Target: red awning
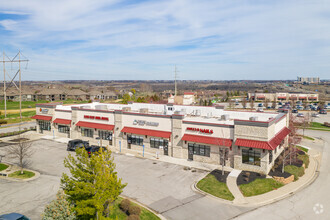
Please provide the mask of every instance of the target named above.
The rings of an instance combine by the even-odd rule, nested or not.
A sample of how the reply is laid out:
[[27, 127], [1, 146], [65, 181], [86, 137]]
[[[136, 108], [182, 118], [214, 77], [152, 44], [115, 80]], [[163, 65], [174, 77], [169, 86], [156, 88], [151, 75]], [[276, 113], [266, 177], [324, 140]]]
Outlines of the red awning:
[[265, 98], [265, 96], [264, 95], [261, 95], [257, 96], [257, 98]]
[[307, 99], [307, 97], [299, 97], [299, 99]]
[[62, 124], [66, 124], [70, 125], [71, 124], [71, 120], [65, 119], [56, 118], [53, 122], [54, 123]]
[[275, 135], [269, 142], [269, 143], [272, 147], [274, 149], [281, 144], [281, 143], [284, 139], [291, 131], [286, 127], [285, 127]]
[[112, 130], [114, 129], [114, 125], [105, 124], [95, 123], [80, 121], [76, 124], [76, 126], [85, 127], [98, 129], [105, 130]]
[[245, 139], [237, 138], [235, 144], [235, 145], [244, 147], [255, 148], [270, 150], [273, 150], [271, 146], [268, 142], [264, 141], [260, 141], [254, 140]]
[[35, 115], [30, 118], [40, 120], [51, 121], [52, 120], [52, 116], [37, 115]]
[[231, 147], [232, 145], [232, 140], [230, 139], [219, 138], [213, 137], [202, 136], [198, 135], [184, 134], [184, 136], [182, 138], [183, 141], [187, 141], [197, 143], [211, 144], [213, 145], [224, 146]]
[[160, 131], [148, 129], [137, 128], [129, 127], [125, 127], [120, 131], [122, 132], [134, 134], [143, 135], [158, 137], [167, 138], [169, 139], [171, 135], [171, 132], [164, 131]]
[[291, 131], [286, 127], [284, 127], [281, 131], [276, 134], [270, 141], [261, 141], [245, 139], [237, 138], [235, 144], [235, 145], [239, 146], [255, 148], [270, 150], [274, 150], [277, 146], [281, 144], [281, 143], [284, 139]]
[[286, 97], [284, 96], [279, 96], [278, 99], [286, 99]]
[[307, 99], [312, 99], [316, 100], [318, 98], [316, 97], [310, 97]]

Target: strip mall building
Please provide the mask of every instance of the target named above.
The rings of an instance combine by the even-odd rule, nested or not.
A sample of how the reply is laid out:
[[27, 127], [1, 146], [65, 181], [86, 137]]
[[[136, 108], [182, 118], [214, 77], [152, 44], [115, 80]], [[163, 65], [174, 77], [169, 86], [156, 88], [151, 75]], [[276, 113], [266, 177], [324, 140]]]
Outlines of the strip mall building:
[[225, 157], [226, 165], [237, 169], [253, 171], [263, 173], [268, 173], [278, 156], [288, 144], [288, 115], [283, 113], [268, 113], [233, 111], [226, 111], [219, 106], [213, 107], [190, 106], [167, 104], [148, 104], [144, 103], [118, 104], [106, 104], [94, 102], [94, 103], [75, 105], [47, 104], [37, 104], [36, 110], [37, 114], [33, 118], [37, 120], [37, 132], [55, 136], [86, 140], [93, 144], [101, 144], [115, 151], [134, 154], [139, 153], [166, 155], [166, 156], [220, 165]]

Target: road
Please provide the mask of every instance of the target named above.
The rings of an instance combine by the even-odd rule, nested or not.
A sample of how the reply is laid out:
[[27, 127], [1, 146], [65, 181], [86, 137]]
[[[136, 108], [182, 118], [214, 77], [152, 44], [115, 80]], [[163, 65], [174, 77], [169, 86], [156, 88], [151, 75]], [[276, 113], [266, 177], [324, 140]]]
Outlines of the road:
[[18, 131], [20, 129], [24, 130], [22, 129], [26, 128], [29, 129], [30, 127], [34, 127], [36, 126], [36, 122], [34, 121], [29, 122], [24, 123], [20, 126], [22, 128], [19, 128], [19, 126], [16, 125], [11, 127], [10, 125], [9, 125], [5, 127], [4, 126], [0, 127], [0, 133], [5, 133], [9, 132]]
[[239, 216], [237, 219], [258, 219], [261, 217], [268, 220], [275, 219], [319, 219], [317, 220], [325, 219], [329, 219], [330, 213], [329, 209], [330, 207], [330, 189], [329, 185], [330, 179], [330, 132], [326, 132], [307, 130], [304, 132], [309, 136], [322, 138], [325, 142], [321, 145], [316, 145], [317, 150], [323, 150], [322, 160], [320, 170], [319, 177], [311, 185], [288, 198], [280, 201], [257, 209]]

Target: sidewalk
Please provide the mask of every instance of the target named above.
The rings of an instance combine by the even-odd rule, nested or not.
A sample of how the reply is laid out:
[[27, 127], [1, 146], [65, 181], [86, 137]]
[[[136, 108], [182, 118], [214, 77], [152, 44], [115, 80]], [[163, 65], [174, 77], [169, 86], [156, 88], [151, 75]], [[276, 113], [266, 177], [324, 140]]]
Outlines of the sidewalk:
[[228, 176], [227, 181], [227, 185], [229, 189], [235, 197], [235, 200], [232, 202], [236, 205], [243, 206], [259, 206], [275, 202], [289, 196], [305, 187], [313, 182], [317, 176], [320, 164], [320, 154], [316, 150], [310, 149], [309, 153], [310, 157], [310, 162], [309, 167], [305, 170], [305, 174], [296, 181], [288, 184], [280, 188], [261, 195], [249, 197], [241, 197], [243, 196], [240, 191], [236, 183], [237, 176], [233, 175]]

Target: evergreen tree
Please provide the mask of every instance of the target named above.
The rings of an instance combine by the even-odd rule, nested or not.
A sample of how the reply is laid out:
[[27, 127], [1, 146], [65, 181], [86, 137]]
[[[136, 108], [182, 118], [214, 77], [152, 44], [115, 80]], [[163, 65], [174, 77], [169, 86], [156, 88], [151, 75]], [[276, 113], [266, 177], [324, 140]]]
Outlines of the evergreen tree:
[[44, 211], [42, 215], [42, 219], [45, 220], [72, 220], [76, 219], [75, 212], [72, 211], [73, 207], [66, 199], [66, 196], [63, 191], [58, 191], [57, 196], [56, 194], [56, 199], [46, 206]]
[[68, 197], [68, 200], [73, 203], [74, 207], [73, 209], [76, 213], [78, 219], [100, 219], [103, 217], [101, 216], [108, 217], [111, 211], [113, 202], [116, 200], [122, 191], [126, 184], [122, 184], [121, 179], [117, 177], [117, 172], [115, 172], [115, 163], [113, 162], [113, 158], [110, 151], [104, 151], [101, 149], [99, 153], [92, 155], [90, 159], [85, 149], [77, 149], [75, 157], [69, 154], [67, 158], [65, 158], [64, 163], [65, 167], [69, 169], [71, 176], [63, 173], [61, 181], [61, 186]]

